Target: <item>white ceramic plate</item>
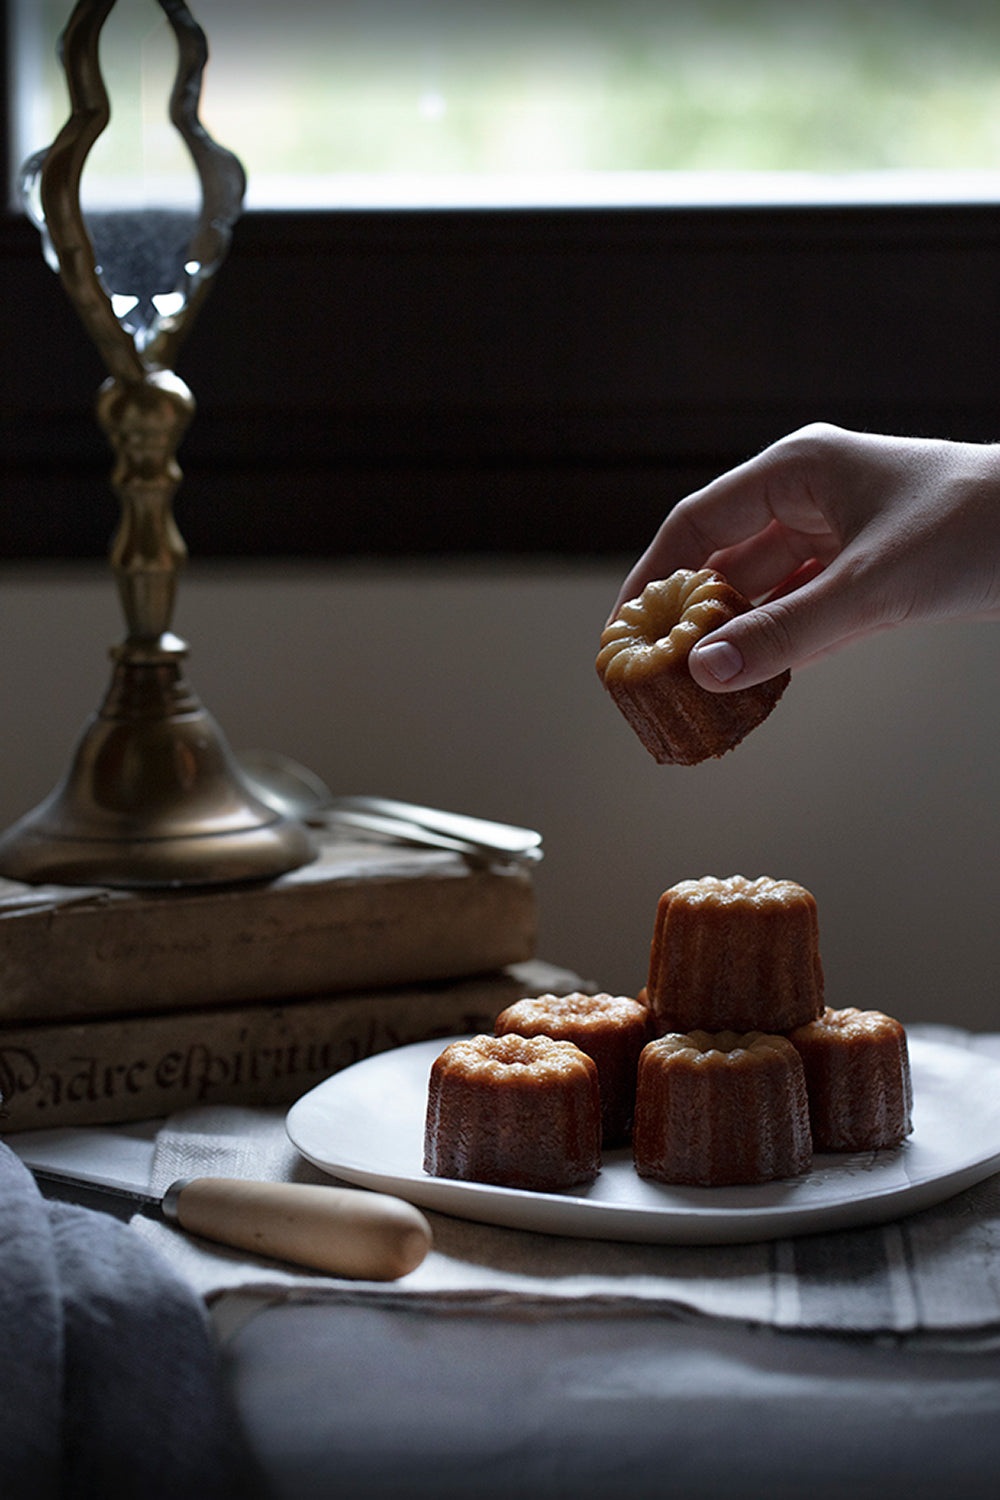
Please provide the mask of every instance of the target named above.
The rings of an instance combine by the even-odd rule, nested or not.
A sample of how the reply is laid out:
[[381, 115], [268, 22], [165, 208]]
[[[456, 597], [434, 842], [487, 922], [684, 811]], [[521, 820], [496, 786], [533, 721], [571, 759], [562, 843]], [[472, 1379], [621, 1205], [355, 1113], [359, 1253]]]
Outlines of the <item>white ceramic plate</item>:
[[914, 1089], [914, 1132], [901, 1148], [864, 1154], [816, 1155], [812, 1173], [800, 1179], [742, 1188], [673, 1188], [647, 1182], [636, 1175], [629, 1150], [606, 1153], [603, 1169], [591, 1187], [573, 1192], [539, 1193], [427, 1176], [422, 1167], [424, 1118], [430, 1066], [447, 1042], [440, 1039], [411, 1045], [366, 1059], [331, 1077], [300, 1099], [287, 1114], [289, 1139], [308, 1160], [342, 1180], [398, 1196], [422, 1207], [480, 1222], [570, 1236], [642, 1242], [702, 1244], [747, 1242], [882, 1222], [938, 1203], [1000, 1169], [1000, 1063], [962, 1049], [917, 1038], [909, 1043]]

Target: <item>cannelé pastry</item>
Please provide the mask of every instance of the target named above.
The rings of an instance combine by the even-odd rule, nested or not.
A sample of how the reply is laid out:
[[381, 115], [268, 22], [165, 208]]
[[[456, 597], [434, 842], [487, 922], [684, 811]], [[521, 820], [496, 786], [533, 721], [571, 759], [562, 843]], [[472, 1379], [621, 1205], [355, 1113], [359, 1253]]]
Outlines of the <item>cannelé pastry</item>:
[[656, 914], [645, 997], [657, 1032], [723, 1031], [783, 1033], [820, 1017], [824, 1004], [824, 982], [820, 956], [816, 902], [810, 892], [797, 883], [764, 876], [752, 879], [737, 875], [725, 878], [711, 876], [679, 882], [660, 895]]
[[837, 1010], [827, 1008], [819, 1019], [790, 1031], [789, 1039], [803, 1060], [814, 1146], [820, 1152], [866, 1151], [899, 1145], [912, 1130], [912, 1088], [906, 1033], [901, 1023], [881, 1012], [850, 1007]]
[[430, 1074], [424, 1138], [424, 1170], [431, 1175], [544, 1191], [570, 1187], [594, 1179], [601, 1166], [601, 1119], [597, 1069], [593, 1060], [571, 1042], [512, 1034], [498, 1037], [481, 1035], [453, 1042], [435, 1059]]
[[711, 1034], [698, 1030], [685, 1035], [669, 1034], [649, 1042], [640, 1057], [633, 1141], [635, 1167], [640, 1176], [667, 1184], [711, 1187], [755, 1184], [804, 1174], [811, 1166], [812, 1148], [805, 1080], [799, 1054], [786, 1038], [756, 1032]]
[[634, 1109], [638, 1057], [650, 1036], [650, 1017], [647, 1008], [631, 997], [576, 992], [564, 995], [549, 994], [521, 999], [508, 1007], [495, 1019], [496, 1034], [516, 1033], [525, 1036], [546, 1036], [574, 1043], [596, 1063], [600, 1090], [603, 1146], [610, 1147], [628, 1143]]
[[687, 657], [696, 642], [750, 607], [750, 603], [714, 569], [680, 570], [666, 579], [649, 583], [638, 597], [623, 604], [603, 632], [595, 667], [605, 688], [644, 746], [659, 763], [693, 765], [731, 750], [770, 714], [791, 679], [788, 671], [753, 687], [718, 693], [706, 691], [690, 676]]

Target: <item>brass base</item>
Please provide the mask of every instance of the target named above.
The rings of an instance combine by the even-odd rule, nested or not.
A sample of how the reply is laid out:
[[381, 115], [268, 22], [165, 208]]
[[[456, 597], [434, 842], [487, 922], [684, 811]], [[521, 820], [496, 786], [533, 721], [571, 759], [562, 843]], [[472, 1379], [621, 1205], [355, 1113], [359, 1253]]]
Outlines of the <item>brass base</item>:
[[87, 725], [67, 774], [48, 797], [0, 836], [0, 875], [26, 883], [102, 886], [127, 888], [198, 886], [273, 878], [312, 861], [318, 851], [304, 827], [258, 799], [247, 784], [218, 726], [186, 684], [181, 667], [182, 644], [173, 639], [152, 645], [145, 660], [136, 660], [136, 650], [120, 651], [105, 703]]

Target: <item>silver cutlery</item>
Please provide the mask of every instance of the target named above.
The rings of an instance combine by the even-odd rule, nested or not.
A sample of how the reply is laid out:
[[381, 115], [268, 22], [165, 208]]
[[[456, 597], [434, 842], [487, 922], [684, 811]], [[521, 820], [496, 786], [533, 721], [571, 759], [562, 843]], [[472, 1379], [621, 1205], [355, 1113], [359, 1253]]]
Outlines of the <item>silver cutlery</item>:
[[405, 842], [452, 850], [475, 858], [503, 862], [532, 863], [542, 859], [541, 834], [529, 829], [380, 796], [346, 795], [336, 797], [316, 774], [287, 756], [267, 751], [243, 751], [236, 756], [244, 776], [258, 797], [281, 813], [307, 823], [333, 824], [360, 829]]

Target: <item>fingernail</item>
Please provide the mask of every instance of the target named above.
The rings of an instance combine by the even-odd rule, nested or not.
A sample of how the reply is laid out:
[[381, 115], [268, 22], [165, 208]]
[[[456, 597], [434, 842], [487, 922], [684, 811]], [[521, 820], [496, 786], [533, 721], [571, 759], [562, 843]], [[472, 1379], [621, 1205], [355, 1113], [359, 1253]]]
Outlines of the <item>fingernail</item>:
[[719, 683], [727, 683], [739, 674], [744, 668], [743, 657], [736, 647], [725, 641], [717, 641], [696, 648], [699, 660], [711, 676]]

